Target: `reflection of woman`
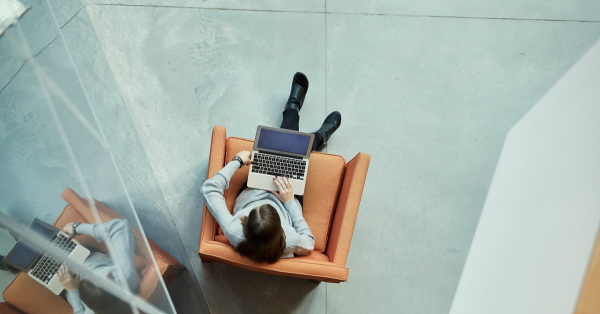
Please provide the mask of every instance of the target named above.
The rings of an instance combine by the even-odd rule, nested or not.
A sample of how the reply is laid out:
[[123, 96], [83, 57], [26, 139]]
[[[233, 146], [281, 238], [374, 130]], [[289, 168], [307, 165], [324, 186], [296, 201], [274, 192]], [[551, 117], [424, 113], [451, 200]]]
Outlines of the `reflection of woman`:
[[[101, 252], [92, 252], [83, 264], [89, 268], [97, 275], [115, 281], [118, 266], [124, 275], [127, 285], [132, 291], [136, 291], [140, 283], [140, 279], [136, 271], [134, 263], [134, 254], [135, 244], [131, 226], [127, 220], [121, 219], [116, 219], [104, 223], [88, 224], [69, 223], [62, 229], [72, 238], [82, 233], [94, 237], [98, 242], [110, 240], [113, 250], [113, 258]], [[59, 279], [67, 291], [67, 300], [73, 308], [75, 314], [110, 314], [132, 313], [129, 305], [111, 294], [101, 289], [83, 275], [71, 275], [66, 265], [59, 269], [58, 273]], [[102, 232], [100, 224], [105, 228], [106, 233]]]
[[[307, 255], [314, 247], [315, 240], [302, 214], [302, 197], [294, 198], [293, 188], [288, 178], [274, 177], [278, 192], [248, 188], [245, 184], [237, 198], [233, 210], [233, 216], [228, 212], [224, 197], [224, 190], [228, 188], [230, 179], [238, 168], [249, 164], [251, 152], [247, 151], [242, 151], [230, 162], [212, 178], [205, 182], [202, 189], [207, 207], [219, 224], [229, 242], [240, 254], [249, 258], [256, 262], [265, 262], [272, 263], [281, 258], [289, 258], [298, 255]], [[308, 79], [301, 73], [297, 73], [294, 77], [290, 96], [284, 110], [281, 128], [299, 130], [299, 117], [298, 113], [302, 106], [308, 87]], [[327, 117], [319, 130], [315, 132], [315, 140], [312, 150], [320, 150], [325, 147], [328, 140], [341, 124], [341, 116], [339, 112], [334, 112]]]

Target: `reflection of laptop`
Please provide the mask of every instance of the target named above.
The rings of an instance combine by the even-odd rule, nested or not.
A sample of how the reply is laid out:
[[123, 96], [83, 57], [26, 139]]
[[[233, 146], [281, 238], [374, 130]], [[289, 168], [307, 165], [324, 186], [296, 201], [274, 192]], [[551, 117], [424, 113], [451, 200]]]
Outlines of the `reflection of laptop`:
[[[36, 250], [23, 242], [19, 240], [4, 260], [7, 264], [29, 274], [29, 276], [52, 291], [56, 295], [60, 294], [64, 288], [59, 281], [58, 276], [55, 276], [63, 261], [52, 256], [49, 252]], [[45, 223], [36, 218], [31, 224], [26, 232], [34, 232], [46, 239], [50, 240], [50, 245], [62, 251], [67, 255], [74, 259], [75, 263], [83, 263], [90, 254], [90, 251], [74, 240], [69, 239], [68, 235], [57, 228], [51, 225]]]
[[284, 176], [289, 177], [296, 195], [303, 195], [304, 191], [309, 159], [315, 135], [313, 134], [278, 128], [259, 126], [256, 134], [251, 160], [255, 163], [251, 165], [247, 183], [248, 187], [261, 189], [279, 191], [273, 180], [273, 176]]

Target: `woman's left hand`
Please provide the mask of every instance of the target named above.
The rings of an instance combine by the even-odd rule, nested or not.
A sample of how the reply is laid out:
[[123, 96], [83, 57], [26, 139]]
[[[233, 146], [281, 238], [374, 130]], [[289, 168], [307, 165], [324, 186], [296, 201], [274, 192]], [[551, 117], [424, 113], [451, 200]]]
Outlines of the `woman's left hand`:
[[59, 281], [64, 287], [67, 291], [74, 290], [72, 289], [77, 289], [79, 284], [79, 274], [75, 274], [75, 276], [71, 276], [68, 266], [66, 264], [62, 264], [64, 265], [60, 267], [58, 271], [57, 276], [59, 276]]

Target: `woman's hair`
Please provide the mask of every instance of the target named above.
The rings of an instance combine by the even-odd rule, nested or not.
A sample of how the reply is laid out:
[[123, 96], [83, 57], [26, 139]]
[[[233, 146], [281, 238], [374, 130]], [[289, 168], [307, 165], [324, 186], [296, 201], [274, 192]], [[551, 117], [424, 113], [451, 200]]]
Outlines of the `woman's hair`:
[[130, 305], [118, 298], [102, 289], [87, 279], [83, 279], [79, 284], [78, 290], [81, 300], [96, 314], [130, 314], [132, 313]]
[[279, 215], [274, 207], [268, 204], [264, 204], [254, 209], [246, 216], [242, 217], [241, 222], [243, 226], [245, 240], [238, 245], [236, 249], [242, 256], [246, 256], [254, 261], [259, 263], [263, 262], [272, 263], [276, 262], [283, 254], [286, 246], [286, 240], [285, 235], [281, 226], [281, 221]]

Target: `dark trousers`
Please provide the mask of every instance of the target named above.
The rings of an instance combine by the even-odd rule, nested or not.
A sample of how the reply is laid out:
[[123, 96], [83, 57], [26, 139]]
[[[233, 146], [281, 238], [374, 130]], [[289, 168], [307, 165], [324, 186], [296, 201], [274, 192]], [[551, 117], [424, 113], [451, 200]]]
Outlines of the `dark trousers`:
[[[287, 109], [283, 114], [283, 119], [280, 128], [292, 130], [299, 131], [299, 115], [297, 111], [293, 109]], [[303, 196], [297, 194], [296, 197], [303, 207]], [[246, 181], [238, 193], [238, 195], [248, 187]], [[312, 151], [314, 151], [318, 144], [316, 138], [313, 143]]]

